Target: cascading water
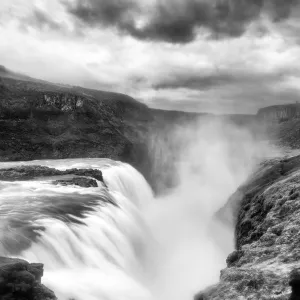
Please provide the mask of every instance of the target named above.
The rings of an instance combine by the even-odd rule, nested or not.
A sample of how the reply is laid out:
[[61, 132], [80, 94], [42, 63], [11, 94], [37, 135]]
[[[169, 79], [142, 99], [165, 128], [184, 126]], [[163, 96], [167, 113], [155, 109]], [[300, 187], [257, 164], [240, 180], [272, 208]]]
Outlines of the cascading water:
[[32, 262], [41, 262], [45, 264], [44, 284], [54, 290], [59, 300], [190, 300], [196, 292], [218, 280], [219, 272], [224, 266], [226, 257], [233, 248], [233, 230], [224, 226], [215, 220], [214, 214], [225, 204], [228, 197], [247, 177], [253, 166], [253, 157], [262, 156], [261, 147], [256, 147], [253, 139], [239, 130], [230, 130], [231, 134], [228, 140], [221, 131], [216, 131], [214, 126], [204, 128], [196, 133], [192, 131], [194, 143], [188, 145], [189, 150], [178, 159], [178, 165], [180, 184], [164, 197], [155, 198], [150, 187], [142, 175], [129, 165], [105, 159], [72, 159], [52, 161], [37, 161], [22, 163], [2, 163], [1, 168], [20, 164], [43, 165], [54, 167], [58, 169], [77, 168], [98, 168], [102, 170], [107, 187], [101, 184], [96, 188], [84, 188], [72, 186], [57, 186], [45, 179], [26, 182], [0, 182], [0, 232], [1, 236], [0, 255], [20, 257]]
[[[139, 211], [139, 206], [143, 206], [143, 201], [149, 201], [153, 200], [152, 192], [142, 175], [129, 165], [98, 160], [98, 164], [95, 160], [89, 165], [103, 169], [105, 179], [108, 189], [102, 185], [97, 188], [89, 188], [56, 186], [47, 181], [15, 182], [2, 183], [1, 192], [1, 214], [7, 211], [6, 222], [2, 219], [2, 255], [12, 255], [20, 247], [18, 256], [29, 261], [44, 262], [46, 271], [44, 278], [44, 283], [54, 290], [59, 299], [149, 299], [149, 293], [140, 280], [142, 273], [142, 268], [143, 242], [147, 237], [146, 226]], [[83, 162], [63, 160], [58, 168], [63, 169], [67, 167], [87, 167]], [[37, 162], [33, 164], [56, 166], [57, 161]], [[26, 244], [16, 245], [13, 240], [28, 240]], [[139, 189], [134, 189], [134, 183], [139, 183]], [[15, 225], [22, 220], [22, 228]], [[12, 231], [7, 233], [7, 227]]]

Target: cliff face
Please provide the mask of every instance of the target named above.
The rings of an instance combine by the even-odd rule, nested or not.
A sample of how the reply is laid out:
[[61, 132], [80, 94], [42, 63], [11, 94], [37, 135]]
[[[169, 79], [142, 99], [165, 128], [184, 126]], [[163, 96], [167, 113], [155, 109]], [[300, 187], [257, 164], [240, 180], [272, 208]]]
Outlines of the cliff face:
[[150, 164], [148, 160], [146, 142], [149, 130], [147, 124], [151, 122], [152, 116], [148, 107], [125, 95], [84, 89], [77, 87], [69, 87], [51, 84], [46, 82], [22, 80], [5, 76], [0, 74], [0, 161], [65, 158], [88, 157], [105, 157], [130, 163], [143, 172], [147, 169]]
[[168, 125], [193, 120], [199, 116], [195, 114], [154, 110], [128, 96], [120, 94], [54, 84], [16, 74], [2, 67], [0, 71], [0, 161], [10, 161], [88, 157], [92, 158], [103, 157], [130, 163], [142, 173], [154, 188], [159, 175], [153, 168], [153, 153], [150, 145], [156, 132], [161, 133], [159, 139], [164, 140], [163, 135], [168, 135]]
[[[161, 174], [161, 167], [165, 162], [171, 170], [176, 158], [165, 161], [167, 155], [162, 155], [163, 151], [176, 152], [180, 152], [180, 145], [170, 142], [170, 136], [175, 127], [183, 124], [196, 122], [200, 118], [220, 118], [212, 115], [151, 109], [141, 103], [126, 95], [57, 84], [46, 82], [15, 73], [0, 67], [0, 161], [17, 161], [24, 160], [99, 157], [105, 157], [130, 163], [143, 174], [154, 189], [159, 190], [173, 183], [173, 171], [166, 176]], [[228, 116], [222, 118], [242, 126], [246, 126], [255, 120], [254, 116]], [[156, 145], [164, 145], [159, 149]], [[157, 150], [161, 152], [158, 156]]]
[[296, 104], [272, 106], [260, 109], [257, 114], [257, 117], [261, 120], [267, 121], [270, 122], [281, 122], [286, 121], [297, 118], [300, 118], [300, 104], [296, 103]]
[[[299, 281], [293, 279], [299, 277], [300, 253], [300, 156], [288, 159], [276, 160], [265, 163], [250, 180], [233, 195], [224, 211], [231, 210], [234, 217], [232, 221], [236, 226], [236, 251], [229, 255], [227, 262], [227, 268], [221, 271], [220, 283], [196, 296], [196, 300], [251, 299], [269, 300], [274, 299], [282, 300], [293, 299], [300, 299], [296, 294], [299, 289]], [[296, 285], [292, 296], [289, 284]]]
[[83, 158], [87, 157], [92, 158], [103, 157], [130, 163], [144, 175], [153, 188], [157, 189], [156, 182], [160, 182], [161, 187], [166, 184], [159, 179], [160, 173], [153, 169], [155, 157], [152, 147], [154, 136], [160, 140], [164, 140], [164, 136], [168, 136], [170, 128], [175, 124], [194, 121], [200, 115], [187, 113], [153, 110], [126, 95], [119, 94], [68, 86], [57, 85], [42, 81], [12, 77], [10, 72], [4, 72], [0, 71], [0, 161], [13, 161], [42, 159]]

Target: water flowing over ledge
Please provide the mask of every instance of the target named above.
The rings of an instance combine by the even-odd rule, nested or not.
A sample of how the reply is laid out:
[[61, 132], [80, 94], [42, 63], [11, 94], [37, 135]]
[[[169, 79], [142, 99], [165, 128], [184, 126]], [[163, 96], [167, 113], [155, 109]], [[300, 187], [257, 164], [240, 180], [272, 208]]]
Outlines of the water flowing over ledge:
[[[176, 160], [178, 185], [163, 195], [155, 197], [144, 177], [130, 165], [106, 159], [75, 159], [38, 161], [1, 164], [1, 168], [11, 168], [16, 165], [40, 165], [55, 168], [62, 171], [69, 169], [97, 169], [102, 171], [105, 185], [98, 181], [98, 187], [85, 188], [74, 185], [53, 185], [54, 177], [34, 178], [28, 181], [1, 182], [1, 214], [6, 216], [1, 224], [1, 236], [5, 242], [1, 250], [3, 255], [11, 255], [25, 259], [31, 262], [41, 262], [45, 264], [44, 283], [53, 290], [59, 299], [94, 300], [105, 299], [190, 300], [197, 291], [219, 281], [219, 270], [225, 267], [226, 256], [233, 250], [233, 228], [224, 225], [215, 217], [215, 213], [224, 205], [229, 197], [251, 172], [259, 157], [266, 153], [264, 148], [256, 145], [251, 137], [235, 127], [225, 136], [221, 126], [217, 127], [211, 125], [201, 128], [194, 128], [192, 133], [183, 128], [176, 136], [192, 136], [185, 145], [187, 150]], [[158, 164], [159, 172], [169, 171]]]

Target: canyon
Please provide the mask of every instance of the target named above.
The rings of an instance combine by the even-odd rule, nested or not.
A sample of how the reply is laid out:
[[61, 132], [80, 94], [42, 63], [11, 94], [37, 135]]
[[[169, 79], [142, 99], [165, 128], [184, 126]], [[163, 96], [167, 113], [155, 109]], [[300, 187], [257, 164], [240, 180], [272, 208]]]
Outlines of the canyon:
[[[218, 119], [246, 128], [253, 134], [284, 149], [295, 150], [300, 149], [300, 108], [299, 103], [263, 108], [255, 115], [229, 115], [223, 116], [152, 109], [128, 96], [121, 94], [50, 83], [13, 72], [0, 66], [0, 162], [60, 159], [71, 158], [107, 158], [131, 164], [143, 174], [155, 192], [160, 193], [174, 184], [174, 159], [181, 146], [169, 140], [170, 129], [178, 126]], [[218, 216], [223, 222], [235, 227], [235, 236], [236, 250], [227, 257], [227, 268], [221, 271], [220, 283], [198, 294], [194, 299], [201, 300], [240, 299], [275, 299], [279, 300], [298, 299], [299, 281], [299, 253], [300, 175], [300, 156], [287, 156], [264, 161], [251, 176], [229, 199], [224, 208], [219, 211]], [[0, 293], [4, 300], [17, 299], [55, 299], [55, 295], [41, 284], [43, 265], [29, 264], [25, 261], [0, 258]], [[58, 180], [53, 184], [64, 185], [76, 185], [88, 188], [97, 186], [96, 180], [103, 182], [102, 173], [94, 169], [60, 171], [45, 167], [26, 167], [1, 169], [0, 176], [1, 181], [27, 180], [47, 176], [72, 176]], [[164, 152], [160, 154], [164, 159], [156, 161], [159, 142], [163, 152], [172, 149], [173, 156], [167, 158]], [[170, 171], [168, 174], [160, 174], [164, 163]], [[16, 271], [14, 276], [6, 275]], [[181, 142], [186, 137], [180, 136]]]

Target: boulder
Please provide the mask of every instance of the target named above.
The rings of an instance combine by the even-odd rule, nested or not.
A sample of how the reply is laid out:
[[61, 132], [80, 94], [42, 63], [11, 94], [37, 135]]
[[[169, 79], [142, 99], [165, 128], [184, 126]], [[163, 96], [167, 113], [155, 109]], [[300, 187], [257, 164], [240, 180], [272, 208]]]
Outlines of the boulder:
[[0, 300], [24, 300], [28, 299], [41, 300], [57, 300], [55, 294], [48, 288], [41, 284], [41, 279], [43, 275], [43, 264], [31, 264], [24, 260], [0, 257]]

